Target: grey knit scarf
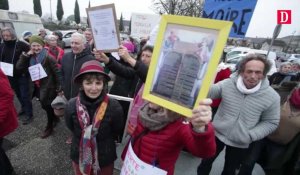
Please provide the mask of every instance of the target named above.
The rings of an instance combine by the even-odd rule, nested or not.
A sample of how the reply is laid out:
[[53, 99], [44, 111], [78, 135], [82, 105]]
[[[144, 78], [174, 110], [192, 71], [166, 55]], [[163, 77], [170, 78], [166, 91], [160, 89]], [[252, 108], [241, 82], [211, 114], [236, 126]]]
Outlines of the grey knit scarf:
[[179, 114], [161, 107], [157, 110], [152, 109], [149, 107], [149, 103], [146, 103], [139, 111], [139, 118], [143, 126], [147, 128], [151, 131], [156, 131], [161, 129], [168, 125], [168, 124], [173, 122], [180, 118], [180, 116]]

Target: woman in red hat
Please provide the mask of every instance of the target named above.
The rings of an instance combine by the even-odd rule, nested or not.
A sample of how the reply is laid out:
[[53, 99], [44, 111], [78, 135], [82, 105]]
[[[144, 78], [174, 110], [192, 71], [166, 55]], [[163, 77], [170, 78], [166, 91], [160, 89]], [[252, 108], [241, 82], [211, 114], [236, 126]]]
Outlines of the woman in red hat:
[[74, 77], [74, 82], [80, 85], [80, 90], [77, 97], [70, 99], [65, 111], [65, 118], [67, 126], [73, 134], [71, 149], [71, 158], [73, 162], [73, 167], [76, 175], [80, 175], [84, 174], [91, 175], [103, 175], [112, 175], [113, 173], [114, 162], [117, 158], [116, 153], [116, 147], [114, 137], [115, 136], [122, 132], [123, 117], [123, 111], [121, 106], [117, 100], [111, 99], [107, 96], [107, 84], [110, 78], [104, 71], [99, 61], [92, 60], [84, 63], [82, 66], [79, 73]]

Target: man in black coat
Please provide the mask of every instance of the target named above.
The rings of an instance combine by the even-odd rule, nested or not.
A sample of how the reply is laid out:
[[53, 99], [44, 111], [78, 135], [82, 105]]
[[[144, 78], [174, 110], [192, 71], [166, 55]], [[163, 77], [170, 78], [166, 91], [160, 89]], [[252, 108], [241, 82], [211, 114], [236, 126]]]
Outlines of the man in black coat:
[[62, 59], [62, 68], [61, 66], [62, 78], [63, 82], [62, 82], [64, 94], [65, 96], [68, 100], [78, 95], [79, 90], [79, 86], [73, 82], [73, 80], [74, 76], [78, 74], [82, 64], [88, 61], [93, 60], [95, 59], [90, 50], [84, 46], [86, 42], [85, 36], [79, 33], [73, 33], [71, 37], [71, 47], [72, 51], [68, 53], [65, 53]]

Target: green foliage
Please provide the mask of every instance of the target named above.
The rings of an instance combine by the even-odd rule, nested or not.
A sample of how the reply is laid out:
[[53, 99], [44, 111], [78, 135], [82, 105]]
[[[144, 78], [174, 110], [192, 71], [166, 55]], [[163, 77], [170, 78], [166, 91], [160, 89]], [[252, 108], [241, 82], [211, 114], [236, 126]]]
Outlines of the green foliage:
[[62, 3], [62, 2], [63, 1], [59, 0], [57, 2], [57, 8], [56, 15], [58, 20], [61, 21], [64, 14]]
[[33, 0], [34, 8], [34, 14], [36, 14], [40, 16], [41, 18], [42, 14], [42, 10], [40, 0]]
[[80, 13], [78, 1], [76, 0], [75, 5], [74, 13], [76, 25], [77, 24], [81, 23], [80, 22]]
[[[89, 28], [90, 26], [89, 21], [89, 17], [87, 15], [87, 24]], [[91, 5], [89, 0], [88, 8], [91, 8]]]
[[122, 12], [120, 17], [119, 24], [119, 31], [124, 31], [124, 26], [123, 21]]
[[0, 9], [7, 10], [9, 10], [9, 5], [8, 0], [0, 0]]

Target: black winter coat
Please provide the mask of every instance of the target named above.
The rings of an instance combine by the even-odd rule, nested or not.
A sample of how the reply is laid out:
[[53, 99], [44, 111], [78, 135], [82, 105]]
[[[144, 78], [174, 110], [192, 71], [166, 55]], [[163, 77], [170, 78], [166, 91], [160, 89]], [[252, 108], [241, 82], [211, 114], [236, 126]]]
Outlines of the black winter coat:
[[139, 90], [142, 85], [146, 80], [148, 70], [148, 66], [141, 62], [142, 61], [137, 61], [135, 66], [133, 68], [128, 66], [123, 65], [115, 60], [113, 57], [110, 57], [110, 60], [108, 64], [105, 65], [111, 70], [109, 71], [111, 71], [118, 76], [122, 77], [126, 79], [130, 79], [133, 80], [131, 90], [130, 90], [132, 93], [128, 95], [134, 97], [135, 97]]
[[[122, 132], [123, 124], [123, 111], [121, 106], [118, 101], [110, 98], [108, 104], [104, 117], [100, 125], [96, 138], [97, 142], [98, 156], [99, 166], [104, 167], [114, 162], [117, 158], [116, 151], [116, 147], [114, 137]], [[76, 97], [70, 100], [66, 108], [65, 113], [65, 118], [66, 124], [73, 134], [71, 149], [71, 154], [70, 152], [71, 159], [77, 163], [79, 162], [79, 148], [82, 130], [79, 123], [77, 115], [76, 106]], [[95, 101], [89, 99], [81, 90], [79, 93], [81, 103], [86, 106], [91, 120], [92, 122], [96, 111], [103, 99], [103, 94]]]
[[[45, 71], [47, 75], [48, 76], [40, 80], [40, 86], [39, 90], [40, 96], [39, 96], [41, 104], [44, 106], [51, 105], [52, 101], [56, 98], [57, 94], [57, 93], [61, 91], [61, 73], [59, 68], [58, 67], [56, 60], [48, 55], [46, 55], [46, 57], [41, 64]], [[26, 55], [22, 54], [21, 55], [19, 60], [17, 63], [16, 68], [19, 70], [23, 70], [21, 71], [27, 70], [30, 65], [30, 57]], [[31, 94], [33, 94], [34, 87], [34, 83], [32, 81], [31, 86]]]
[[0, 61], [2, 62], [9, 63], [14, 65], [14, 70], [13, 74], [15, 78], [16, 77], [20, 76], [23, 72], [21, 70], [17, 70], [16, 67], [16, 65], [22, 53], [23, 52], [27, 53], [30, 49], [30, 46], [26, 43], [22, 41], [14, 40], [10, 40], [12, 41], [4, 41], [0, 46]]
[[67, 99], [73, 98], [73, 97], [77, 96], [77, 95], [79, 91], [79, 85], [78, 85], [73, 82], [74, 75], [75, 76], [78, 74], [83, 63], [88, 62], [86, 61], [94, 60], [95, 58], [92, 54], [89, 49], [84, 49], [82, 52], [76, 55], [73, 52], [65, 53], [62, 59], [62, 65], [61, 69], [62, 75], [62, 82], [64, 94]]

